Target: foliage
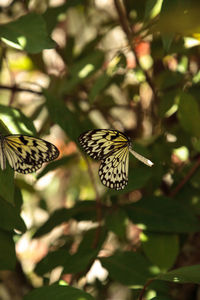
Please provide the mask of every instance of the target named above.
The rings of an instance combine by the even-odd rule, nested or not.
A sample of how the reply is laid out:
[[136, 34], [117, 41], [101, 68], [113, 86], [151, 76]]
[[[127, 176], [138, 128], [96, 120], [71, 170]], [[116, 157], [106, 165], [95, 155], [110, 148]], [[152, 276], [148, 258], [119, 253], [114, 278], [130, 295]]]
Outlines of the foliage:
[[[200, 4], [196, 1], [183, 0], [111, 1], [82, 1], [78, 0], [56, 1], [27, 1], [8, 1], [0, 11], [1, 20], [0, 31], [1, 44], [0, 59], [1, 80], [0, 87], [0, 134], [14, 134], [18, 133], [37, 136], [48, 140], [59, 148], [61, 155], [57, 160], [50, 163], [36, 174], [16, 175], [7, 163], [6, 171], [0, 170], [0, 266], [1, 282], [10, 297], [28, 299], [99, 299], [176, 300], [197, 299], [197, 291], [200, 278], [199, 250], [200, 180], [200, 161], [199, 42], [199, 14]], [[125, 189], [118, 191], [106, 188], [102, 185], [98, 176], [99, 163], [92, 160], [83, 153], [77, 140], [81, 133], [94, 128], [111, 128], [124, 132], [132, 139], [134, 150], [154, 161], [154, 166], [150, 168], [137, 161], [130, 154], [129, 171], [129, 183]], [[12, 275], [11, 290], [5, 271]]]

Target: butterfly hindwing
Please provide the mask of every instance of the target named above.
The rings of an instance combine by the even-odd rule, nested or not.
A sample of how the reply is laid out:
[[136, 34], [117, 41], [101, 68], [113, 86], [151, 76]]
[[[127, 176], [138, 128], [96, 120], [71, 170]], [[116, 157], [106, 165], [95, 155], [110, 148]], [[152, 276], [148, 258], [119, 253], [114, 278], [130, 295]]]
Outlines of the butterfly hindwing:
[[14, 170], [20, 173], [25, 173], [23, 174], [34, 172], [40, 168], [44, 162], [50, 161], [58, 157], [59, 153], [58, 149], [52, 144], [44, 140], [24, 135], [7, 135], [9, 136], [1, 137], [3, 140], [3, 151], [11, 166]]
[[116, 130], [101, 129], [97, 130], [92, 130], [82, 134], [79, 138], [80, 143], [88, 155], [93, 158], [101, 161], [99, 171], [99, 175], [102, 183], [106, 186], [117, 190], [122, 189], [127, 185], [128, 181], [128, 171], [129, 151], [130, 139], [122, 133]]
[[128, 147], [125, 147], [118, 150], [104, 159], [102, 161], [100, 165], [99, 171], [99, 175], [102, 183], [106, 186], [117, 190], [124, 189], [128, 182], [128, 175], [129, 151]]

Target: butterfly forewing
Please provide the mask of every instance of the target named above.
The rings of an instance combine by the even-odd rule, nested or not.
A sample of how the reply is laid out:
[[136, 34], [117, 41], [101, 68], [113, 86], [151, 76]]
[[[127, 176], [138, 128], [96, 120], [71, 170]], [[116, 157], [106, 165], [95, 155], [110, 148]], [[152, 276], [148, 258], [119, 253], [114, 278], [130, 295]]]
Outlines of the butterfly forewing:
[[50, 161], [58, 157], [59, 153], [58, 149], [52, 144], [48, 142], [41, 139], [23, 135], [10, 135], [3, 137], [3, 150], [7, 159], [8, 159], [9, 163], [14, 170], [20, 173], [29, 173], [34, 172], [40, 168], [44, 162]]
[[95, 130], [91, 130], [87, 132], [80, 135], [79, 140], [79, 141], [81, 145], [88, 155], [94, 159], [101, 160], [112, 153], [119, 149], [123, 147], [127, 147], [129, 145], [129, 141], [127, 137], [122, 133], [118, 131], [114, 130], [103, 129], [99, 130]]
[[102, 130], [92, 130], [82, 134], [79, 138], [80, 143], [88, 155], [94, 159], [101, 160], [101, 164], [99, 170], [99, 175], [102, 183], [106, 186], [117, 190], [122, 189], [127, 185], [128, 181], [128, 172], [129, 150], [130, 140], [122, 133], [118, 131], [114, 130], [100, 129]]

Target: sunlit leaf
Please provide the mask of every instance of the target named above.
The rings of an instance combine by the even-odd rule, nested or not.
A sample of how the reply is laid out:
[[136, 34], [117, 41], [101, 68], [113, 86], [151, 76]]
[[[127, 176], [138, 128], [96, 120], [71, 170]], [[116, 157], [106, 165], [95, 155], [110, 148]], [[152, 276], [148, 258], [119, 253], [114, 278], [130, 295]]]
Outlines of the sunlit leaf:
[[39, 288], [35, 289], [26, 295], [24, 296], [23, 300], [36, 300], [40, 299], [47, 300], [64, 300], [68, 299], [73, 300], [94, 300], [94, 298], [89, 294], [79, 289], [69, 286], [64, 286], [52, 285], [50, 286], [46, 286]]
[[15, 268], [16, 261], [15, 246], [13, 239], [12, 233], [7, 232], [2, 230], [0, 230], [0, 245], [1, 243], [0, 252], [0, 270], [14, 270]]
[[144, 252], [151, 262], [158, 266], [162, 271], [166, 271], [172, 267], [175, 261], [178, 254], [179, 250], [178, 236], [173, 234], [165, 234], [151, 233], [147, 232], [142, 239], [143, 241], [142, 245], [143, 245]]
[[200, 280], [200, 266], [198, 263], [197, 265], [182, 267], [166, 273], [164, 274], [159, 274], [161, 275], [157, 276], [157, 279], [162, 280], [178, 283], [194, 283], [199, 284]]
[[21, 17], [17, 20], [0, 26], [0, 36], [3, 41], [12, 47], [17, 48], [15, 49], [25, 50], [30, 53], [36, 53], [40, 52], [44, 49], [47, 49], [55, 47], [55, 42], [47, 35], [46, 26], [45, 22], [41, 15], [34, 13], [30, 13]]

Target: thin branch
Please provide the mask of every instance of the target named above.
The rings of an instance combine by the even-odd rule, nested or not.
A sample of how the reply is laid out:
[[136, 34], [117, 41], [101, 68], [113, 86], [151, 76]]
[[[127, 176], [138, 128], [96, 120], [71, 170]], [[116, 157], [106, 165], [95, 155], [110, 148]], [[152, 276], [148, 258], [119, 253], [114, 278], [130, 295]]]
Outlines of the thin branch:
[[199, 157], [196, 162], [190, 170], [178, 185], [171, 191], [169, 195], [170, 197], [174, 197], [182, 188], [190, 179], [198, 168], [200, 167], [200, 157]]
[[147, 281], [142, 290], [138, 298], [138, 300], [143, 300], [143, 297], [145, 292], [147, 288], [151, 283], [154, 279], [151, 279], [147, 280]]
[[13, 93], [18, 92], [27, 92], [39, 95], [43, 95], [43, 93], [39, 91], [35, 91], [30, 89], [25, 88], [21, 88], [16, 85], [10, 86], [0, 84], [0, 89], [4, 89], [12, 91]]
[[130, 48], [134, 54], [137, 65], [142, 69], [145, 75], [147, 83], [148, 83], [151, 88], [153, 93], [156, 100], [158, 99], [157, 92], [153, 82], [147, 71], [143, 69], [141, 65], [133, 44], [133, 33], [128, 21], [128, 17], [127, 17], [125, 9], [120, 0], [114, 0], [115, 5], [119, 18], [119, 19], [121, 26], [125, 33], [127, 37]]

